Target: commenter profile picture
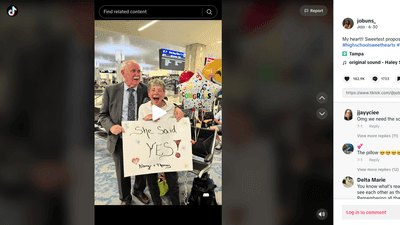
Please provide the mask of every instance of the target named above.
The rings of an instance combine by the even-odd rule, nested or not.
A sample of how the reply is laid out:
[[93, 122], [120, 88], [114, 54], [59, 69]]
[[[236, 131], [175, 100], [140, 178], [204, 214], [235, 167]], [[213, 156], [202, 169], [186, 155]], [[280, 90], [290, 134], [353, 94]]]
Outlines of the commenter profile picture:
[[348, 121], [352, 120], [352, 110], [348, 109], [346, 109], [345, 112], [344, 118], [347, 122]]
[[347, 143], [343, 145], [342, 148], [343, 152], [346, 154], [351, 154], [354, 150], [354, 148], [352, 144], [348, 143]]
[[350, 188], [354, 185], [354, 181], [353, 178], [352, 178], [348, 176], [344, 178], [342, 182], [343, 184], [346, 188]]
[[342, 24], [345, 29], [351, 29], [354, 25], [354, 23], [352, 19], [351, 18], [347, 18], [345, 19], [344, 19]]

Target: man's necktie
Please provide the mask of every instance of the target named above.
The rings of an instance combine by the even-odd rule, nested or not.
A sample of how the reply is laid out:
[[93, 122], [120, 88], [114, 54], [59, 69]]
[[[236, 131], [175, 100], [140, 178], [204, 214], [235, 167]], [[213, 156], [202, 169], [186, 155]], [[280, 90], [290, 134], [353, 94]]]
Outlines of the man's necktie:
[[134, 88], [130, 88], [128, 89], [129, 93], [128, 108], [128, 121], [134, 121], [135, 119], [135, 104], [136, 106], [135, 101], [134, 94], [132, 93], [136, 90]]

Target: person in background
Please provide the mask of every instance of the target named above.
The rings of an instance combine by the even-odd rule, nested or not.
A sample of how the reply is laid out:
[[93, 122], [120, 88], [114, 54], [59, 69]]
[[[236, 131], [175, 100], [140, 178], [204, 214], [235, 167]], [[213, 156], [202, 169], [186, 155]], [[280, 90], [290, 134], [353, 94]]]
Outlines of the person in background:
[[216, 115], [214, 119], [214, 121], [217, 125], [218, 130], [222, 132], [222, 111], [223, 110], [219, 111]]
[[[214, 118], [214, 116], [212, 112], [209, 112], [205, 110], [201, 110], [201, 108], [198, 112], [198, 117], [196, 117], [197, 122], [196, 127], [207, 128], [208, 128], [211, 130], [215, 130], [219, 131], [218, 127], [217, 126], [213, 126]], [[216, 146], [217, 150], [220, 150], [222, 145], [220, 144], [222, 143], [218, 135], [217, 134], [216, 139], [218, 142]]]
[[196, 125], [199, 127], [199, 123], [201, 128], [208, 128], [212, 126], [212, 123], [214, 119], [214, 117], [212, 113], [205, 110], [200, 109], [199, 111], [198, 109], [198, 117], [196, 117], [197, 122], [200, 122]]
[[[214, 119], [214, 123], [218, 125], [216, 125], [217, 127], [219, 132], [220, 131], [222, 134], [222, 111], [223, 110], [219, 111], [216, 115]], [[219, 141], [216, 147], [217, 150], [220, 150], [222, 147], [222, 141], [220, 141], [219, 135], [217, 140]]]

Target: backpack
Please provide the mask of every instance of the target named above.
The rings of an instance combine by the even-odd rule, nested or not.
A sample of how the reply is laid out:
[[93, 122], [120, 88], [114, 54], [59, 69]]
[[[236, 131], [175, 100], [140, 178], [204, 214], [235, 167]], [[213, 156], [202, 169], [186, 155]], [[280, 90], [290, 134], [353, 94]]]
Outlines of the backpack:
[[194, 178], [193, 184], [189, 198], [189, 204], [187, 205], [217, 205], [216, 199], [215, 198], [215, 194], [214, 190], [216, 186], [209, 177], [208, 173], [206, 173], [200, 178]]

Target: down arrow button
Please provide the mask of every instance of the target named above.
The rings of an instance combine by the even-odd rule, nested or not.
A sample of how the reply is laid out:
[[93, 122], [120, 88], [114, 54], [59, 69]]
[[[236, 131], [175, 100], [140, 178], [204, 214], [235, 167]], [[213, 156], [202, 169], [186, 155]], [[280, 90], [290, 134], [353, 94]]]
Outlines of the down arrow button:
[[321, 108], [319, 109], [318, 109], [316, 114], [318, 118], [322, 120], [327, 118], [328, 114], [327, 110], [325, 108]]

